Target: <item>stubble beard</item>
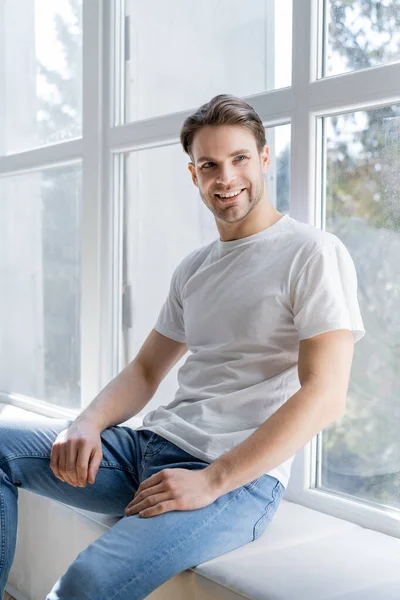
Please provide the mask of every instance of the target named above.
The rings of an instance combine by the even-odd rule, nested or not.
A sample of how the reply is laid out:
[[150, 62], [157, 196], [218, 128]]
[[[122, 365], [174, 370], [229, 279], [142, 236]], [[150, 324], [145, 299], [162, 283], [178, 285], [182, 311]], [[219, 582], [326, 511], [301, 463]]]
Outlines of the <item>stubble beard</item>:
[[[230, 214], [230, 210], [228, 207], [219, 211], [215, 204], [215, 197], [211, 198], [208, 194], [203, 194], [199, 188], [199, 192], [203, 202], [216, 218], [227, 223], [236, 223], [244, 220], [250, 213], [260, 202], [263, 194], [264, 184], [264, 175], [254, 185], [254, 195], [248, 199], [248, 207], [244, 215], [237, 218]], [[249, 192], [249, 188], [246, 188], [245, 193]], [[235, 204], [231, 207], [235, 210]]]

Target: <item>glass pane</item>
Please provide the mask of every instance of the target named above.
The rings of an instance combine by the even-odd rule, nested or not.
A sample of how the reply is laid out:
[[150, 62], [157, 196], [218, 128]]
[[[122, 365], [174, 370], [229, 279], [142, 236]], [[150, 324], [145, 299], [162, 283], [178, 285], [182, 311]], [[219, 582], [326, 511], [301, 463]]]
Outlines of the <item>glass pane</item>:
[[[121, 369], [134, 358], [153, 327], [169, 289], [172, 273], [183, 257], [194, 249], [213, 241], [219, 237], [213, 214], [203, 204], [198, 189], [193, 183], [187, 166], [190, 160], [178, 144], [128, 153], [125, 156], [125, 188], [124, 193], [126, 217], [124, 243], [124, 297], [125, 301], [121, 341]], [[289, 184], [290, 125], [266, 129], [267, 143], [270, 149], [271, 163], [267, 176], [267, 186], [270, 201], [283, 215], [289, 211]], [[177, 371], [187, 358], [183, 357], [173, 368], [161, 384], [152, 400], [144, 409], [143, 414], [173, 399], [177, 389]], [[154, 177], [154, 164], [157, 164], [157, 177]]]
[[0, 179], [0, 296], [0, 389], [5, 392], [22, 394], [60, 406], [70, 408], [80, 408], [80, 288], [81, 220], [81, 166], [69, 166]]
[[389, 0], [367, 0], [351, 2], [347, 0], [325, 0], [326, 36], [324, 43], [324, 54], [323, 77], [341, 74], [348, 72], [377, 66], [400, 60], [400, 3]]
[[321, 465], [322, 471], [320, 486], [374, 502], [400, 508], [399, 486], [400, 482], [400, 447], [399, 440], [400, 418], [400, 372], [399, 368], [400, 352], [400, 195], [400, 104], [373, 110], [350, 113], [324, 119], [327, 176], [326, 187], [326, 229], [336, 235], [345, 243], [355, 263], [358, 279], [358, 298], [367, 334], [355, 347], [345, 415], [322, 433]]
[[129, 18], [129, 39], [125, 73], [125, 113], [127, 122], [185, 110], [207, 102], [213, 96], [223, 92], [243, 97], [291, 85], [292, 11], [292, 0], [254, 0], [247, 2], [236, 0], [205, 0], [199, 2], [152, 0], [126, 0], [126, 14]]
[[52, 3], [45, 0], [0, 0], [0, 89], [5, 91], [0, 95], [0, 155], [9, 154], [80, 136], [82, 129], [82, 0], [58, 0]]

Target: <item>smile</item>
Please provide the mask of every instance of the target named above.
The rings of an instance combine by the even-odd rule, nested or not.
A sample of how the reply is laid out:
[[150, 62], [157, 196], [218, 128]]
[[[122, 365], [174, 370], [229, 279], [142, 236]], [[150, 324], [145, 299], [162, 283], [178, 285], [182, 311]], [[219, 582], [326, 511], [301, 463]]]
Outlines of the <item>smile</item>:
[[228, 194], [215, 194], [216, 196], [222, 200], [228, 200], [236, 197], [242, 193], [243, 189], [242, 190], [238, 190], [234, 192], [232, 192]]

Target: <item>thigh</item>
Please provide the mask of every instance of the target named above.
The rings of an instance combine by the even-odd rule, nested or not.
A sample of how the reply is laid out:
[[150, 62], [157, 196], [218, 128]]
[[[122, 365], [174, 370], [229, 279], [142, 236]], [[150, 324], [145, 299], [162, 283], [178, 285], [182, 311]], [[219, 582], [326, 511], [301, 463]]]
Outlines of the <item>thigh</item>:
[[[97, 600], [137, 600], [145, 598], [158, 587], [178, 573], [254, 541], [273, 517], [281, 499], [283, 487], [275, 478], [265, 475], [248, 484], [223, 495], [206, 507], [191, 511], [171, 511], [152, 517], [142, 518], [137, 515], [122, 518], [102, 536], [80, 553], [64, 575], [56, 583], [46, 600], [93, 598]], [[161, 442], [163, 448], [157, 455], [160, 468], [178, 466], [184, 468], [185, 460], [177, 461], [178, 451], [171, 448], [172, 444]], [[181, 451], [181, 457], [189, 456], [188, 465], [197, 464], [196, 468], [205, 468], [207, 464]], [[147, 455], [144, 462], [151, 459]]]
[[94, 484], [87, 484], [84, 488], [75, 487], [55, 477], [50, 468], [50, 459], [52, 446], [59, 433], [68, 427], [74, 421], [40, 417], [28, 421], [12, 420], [4, 420], [0, 422], [0, 468], [13, 484], [19, 487], [82, 509], [118, 516], [124, 516], [124, 510], [133, 497], [139, 485], [142, 455], [147, 432], [138, 432], [127, 427], [116, 426], [105, 429], [101, 434], [103, 457]]

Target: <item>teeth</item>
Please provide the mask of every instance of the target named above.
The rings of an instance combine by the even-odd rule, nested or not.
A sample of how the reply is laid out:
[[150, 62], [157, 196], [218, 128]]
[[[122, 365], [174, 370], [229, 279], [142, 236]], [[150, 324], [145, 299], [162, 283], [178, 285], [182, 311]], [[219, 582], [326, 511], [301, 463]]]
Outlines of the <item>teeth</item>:
[[231, 194], [222, 195], [224, 194], [216, 194], [218, 195], [222, 198], [229, 198], [237, 196], [242, 190], [238, 190], [238, 191], [230, 193]]

